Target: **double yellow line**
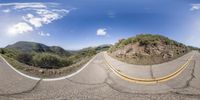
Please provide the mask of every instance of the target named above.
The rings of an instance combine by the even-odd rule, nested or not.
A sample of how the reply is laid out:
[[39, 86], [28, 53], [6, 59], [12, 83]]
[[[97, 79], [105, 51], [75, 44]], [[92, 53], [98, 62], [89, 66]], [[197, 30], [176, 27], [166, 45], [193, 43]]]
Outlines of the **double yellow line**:
[[183, 72], [187, 67], [191, 61], [194, 55], [191, 56], [186, 62], [186, 63], [181, 66], [180, 67], [179, 69], [174, 72], [170, 74], [159, 78], [149, 79], [138, 78], [129, 76], [119, 71], [115, 68], [107, 61], [105, 57], [105, 53], [104, 52], [104, 56], [106, 64], [114, 73], [115, 74], [122, 79], [123, 79], [130, 82], [145, 84], [151, 84], [163, 82], [170, 80], [174, 78]]

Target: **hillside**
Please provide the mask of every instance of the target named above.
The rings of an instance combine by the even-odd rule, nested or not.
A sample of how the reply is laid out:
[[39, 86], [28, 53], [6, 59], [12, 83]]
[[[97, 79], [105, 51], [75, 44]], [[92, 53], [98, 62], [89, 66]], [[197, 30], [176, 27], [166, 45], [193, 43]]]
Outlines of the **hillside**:
[[23, 52], [29, 53], [34, 52], [39, 53], [46, 52], [62, 55], [70, 55], [70, 52], [67, 51], [60, 47], [56, 46], [49, 46], [39, 43], [33, 42], [21, 41], [14, 44], [10, 45], [9, 45], [4, 48], [9, 49], [13, 49]]
[[65, 74], [70, 73], [76, 70], [82, 66], [87, 62], [95, 55], [100, 52], [106, 50], [108, 50], [110, 46], [109, 45], [105, 45], [94, 47], [90, 47], [83, 49], [74, 51], [64, 50], [63, 48], [56, 46], [49, 46], [39, 43], [23, 41], [21, 41], [14, 44], [6, 46], [5, 48], [0, 48], [0, 54], [12, 65], [16, 68], [25, 73], [40, 77], [53, 77], [65, 75]]
[[133, 64], [145, 64], [143, 65], [150, 64], [156, 64], [161, 63], [172, 60], [185, 54], [190, 50], [189, 47], [188, 47], [183, 44], [170, 39], [164, 36], [159, 35], [145, 34], [141, 34], [127, 39], [118, 40], [120, 41], [117, 43], [109, 49], [109, 54], [113, 57], [125, 62]]
[[103, 45], [95, 47], [90, 47], [75, 51], [71, 51], [65, 50], [62, 48], [58, 46], [49, 46], [39, 43], [34, 42], [20, 41], [21, 42], [17, 42], [11, 45], [6, 46], [5, 48], [1, 50], [1, 54], [2, 53], [7, 56], [7, 57], [12, 58], [20, 62], [28, 65], [37, 67], [50, 69], [53, 68], [59, 68], [68, 66], [78, 62], [85, 58], [91, 57], [97, 53], [103, 50], [106, 50], [111, 46], [107, 45]]

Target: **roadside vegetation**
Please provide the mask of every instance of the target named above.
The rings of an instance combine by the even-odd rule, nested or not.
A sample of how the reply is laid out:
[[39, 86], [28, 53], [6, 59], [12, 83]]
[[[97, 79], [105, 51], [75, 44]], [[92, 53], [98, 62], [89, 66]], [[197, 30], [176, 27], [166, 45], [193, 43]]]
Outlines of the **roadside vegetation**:
[[147, 34], [141, 34], [137, 35], [135, 37], [131, 37], [127, 39], [123, 39], [119, 40], [119, 42], [115, 44], [115, 45], [111, 47], [109, 51], [111, 52], [124, 47], [129, 44], [132, 44], [139, 43], [139, 46], [155, 46], [160, 44], [161, 43], [165, 44], [166, 45], [170, 45], [183, 46], [183, 44], [181, 43], [179, 43], [175, 41], [171, 40], [168, 38], [164, 36], [159, 35]]
[[166, 37], [161, 35], [145, 34], [140, 34], [133, 37], [126, 39], [122, 39], [117, 42], [119, 43], [117, 43], [109, 49], [109, 54], [113, 57], [125, 62], [133, 64], [145, 65], [162, 63], [168, 61], [172, 60], [181, 56], [185, 54], [191, 50], [191, 48], [183, 44], [170, 39]]
[[87, 62], [95, 55], [100, 52], [108, 49], [111, 46], [96, 47], [92, 47], [83, 49], [76, 51], [68, 51], [56, 46], [50, 47], [47, 46], [42, 44], [29, 42], [18, 42], [18, 43], [11, 45], [8, 46], [0, 49], [0, 54], [12, 65], [16, 68], [24, 72], [29, 74], [30, 73], [37, 76], [44, 77], [49, 77], [60, 76], [60, 74], [63, 74], [70, 73], [82, 66]]
[[73, 64], [72, 59], [68, 59], [70, 58], [66, 56], [67, 57], [62, 57], [58, 55], [51, 53], [42, 52], [40, 53], [34, 52], [30, 53], [22, 52], [18, 50], [12, 49], [1, 49], [1, 54], [2, 54], [7, 57], [18, 61], [18, 62], [26, 64], [30, 66], [34, 66], [37, 67], [50, 69], [55, 68], [59, 68], [68, 66], [72, 64]]

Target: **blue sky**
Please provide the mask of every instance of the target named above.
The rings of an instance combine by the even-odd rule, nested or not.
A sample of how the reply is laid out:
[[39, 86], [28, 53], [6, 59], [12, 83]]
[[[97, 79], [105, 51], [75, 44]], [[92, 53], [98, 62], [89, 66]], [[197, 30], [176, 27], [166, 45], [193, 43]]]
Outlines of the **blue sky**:
[[79, 49], [90, 46], [95, 46], [103, 44], [112, 44], [116, 42], [120, 39], [137, 35], [135, 34], [145, 33], [160, 34], [166, 36], [170, 38], [189, 45], [200, 47], [200, 1], [196, 0], [50, 0], [43, 2], [40, 0], [0, 0], [0, 46], [1, 47], [14, 43], [18, 41], [31, 41], [43, 43], [49, 45], [54, 45], [61, 46], [66, 49]]

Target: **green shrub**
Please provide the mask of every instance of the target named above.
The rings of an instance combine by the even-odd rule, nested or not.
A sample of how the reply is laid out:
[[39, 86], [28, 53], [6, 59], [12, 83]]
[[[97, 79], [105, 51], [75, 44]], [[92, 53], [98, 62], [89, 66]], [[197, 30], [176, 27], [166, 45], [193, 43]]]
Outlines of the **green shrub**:
[[22, 63], [29, 65], [33, 65], [32, 62], [32, 60], [33, 54], [25, 53], [21, 53], [17, 56], [17, 60]]
[[38, 67], [47, 68], [58, 68], [68, 66], [72, 64], [72, 61], [68, 60], [69, 59], [64, 59], [60, 57], [57, 55], [52, 54], [48, 53], [37, 53], [37, 54], [33, 56], [33, 62], [34, 66]]
[[3, 54], [5, 54], [5, 50], [4, 49], [0, 49], [0, 53]]
[[12, 49], [3, 49], [3, 55], [4, 55], [10, 58], [16, 59], [20, 52], [16, 50]]
[[[14, 49], [0, 49], [0, 53], [4, 55], [2, 56], [6, 56], [6, 58], [10, 58], [14, 60], [19, 63], [22, 63], [27, 65], [32, 66], [43, 68], [51, 69], [52, 68], [57, 68], [66, 67], [78, 62], [84, 59], [89, 58], [96, 54], [98, 50], [101, 50], [101, 48], [99, 48], [96, 50], [92, 48], [89, 49], [81, 51], [76, 52], [78, 53], [70, 54], [71, 55], [64, 53], [61, 56], [61, 54], [57, 54], [50, 52], [24, 52], [20, 50]], [[59, 51], [57, 52], [59, 53]]]

